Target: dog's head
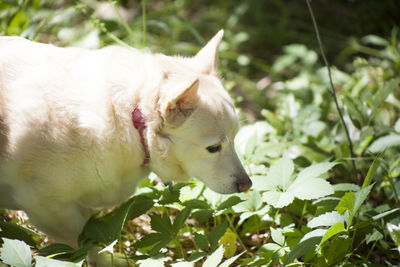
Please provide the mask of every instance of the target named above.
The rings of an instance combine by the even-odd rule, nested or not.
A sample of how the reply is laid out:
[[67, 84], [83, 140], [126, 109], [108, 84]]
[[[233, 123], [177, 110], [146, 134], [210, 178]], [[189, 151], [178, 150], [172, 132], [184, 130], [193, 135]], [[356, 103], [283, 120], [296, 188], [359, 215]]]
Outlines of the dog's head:
[[184, 59], [165, 57], [163, 64], [167, 65], [166, 70], [170, 69], [161, 85], [158, 103], [158, 107], [162, 125], [152, 136], [150, 168], [166, 182], [172, 180], [182, 180], [191, 177], [197, 177], [213, 190], [220, 193], [228, 193], [243, 192], [250, 188], [252, 184], [241, 163], [234, 149], [234, 139], [238, 129], [238, 119], [231, 99], [217, 76], [216, 65], [219, 44], [223, 35], [223, 31], [219, 31], [212, 39], [194, 58]]

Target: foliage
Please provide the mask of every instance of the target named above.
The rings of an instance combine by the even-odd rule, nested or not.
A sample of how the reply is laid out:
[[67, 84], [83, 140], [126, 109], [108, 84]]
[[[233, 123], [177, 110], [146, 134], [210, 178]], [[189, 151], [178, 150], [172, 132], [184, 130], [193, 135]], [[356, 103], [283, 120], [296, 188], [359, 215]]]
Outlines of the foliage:
[[[214, 193], [198, 181], [173, 184], [172, 189], [155, 183], [157, 179], [152, 176], [141, 184], [135, 196], [106, 215], [97, 215], [89, 220], [79, 239], [81, 248], [77, 251], [63, 244], [41, 244], [41, 235], [18, 224], [16, 219], [0, 222], [2, 245], [0, 258], [4, 263], [19, 266], [41, 266], [60, 259], [78, 262], [67, 266], [80, 266], [87, 250], [95, 244], [105, 247], [109, 254], [124, 253], [143, 266], [166, 263], [175, 266], [228, 266], [232, 264], [246, 266], [271, 266], [280, 264], [294, 266], [351, 266], [379, 264], [384, 267], [400, 265], [399, 237], [400, 169], [400, 39], [396, 26], [389, 36], [368, 35], [362, 38], [350, 38], [339, 57], [338, 62], [347, 62], [332, 68], [333, 80], [354, 147], [356, 166], [356, 174], [352, 167], [349, 146], [329, 89], [329, 80], [326, 67], [321, 67], [318, 53], [313, 50], [316, 40], [310, 37], [307, 45], [295, 43], [284, 45], [280, 56], [263, 60], [261, 49], [245, 49], [254, 35], [257, 39], [248, 46], [254, 48], [257, 42], [264, 44], [261, 27], [239, 22], [241, 18], [253, 15], [256, 22], [262, 21], [262, 16], [256, 12], [258, 6], [246, 1], [234, 7], [216, 0], [215, 10], [179, 1], [118, 2], [87, 1], [83, 2], [55, 1], [61, 7], [55, 11], [52, 1], [30, 1], [4, 1], [0, 3], [0, 32], [7, 35], [16, 34], [32, 39], [64, 45], [75, 45], [96, 48], [112, 43], [127, 44], [140, 48], [147, 46], [154, 50], [169, 53], [193, 54], [204, 41], [202, 31], [226, 27], [226, 36], [222, 44], [220, 66], [225, 83], [240, 108], [242, 118], [255, 121], [242, 126], [236, 141], [238, 150], [254, 184], [249, 192], [228, 196]], [[201, 21], [187, 19], [197, 6]], [[112, 15], [104, 15], [100, 11], [105, 4]], [[32, 257], [32, 251], [41, 255]], [[284, 23], [276, 27], [286, 27]], [[286, 16], [282, 20], [291, 20]]]

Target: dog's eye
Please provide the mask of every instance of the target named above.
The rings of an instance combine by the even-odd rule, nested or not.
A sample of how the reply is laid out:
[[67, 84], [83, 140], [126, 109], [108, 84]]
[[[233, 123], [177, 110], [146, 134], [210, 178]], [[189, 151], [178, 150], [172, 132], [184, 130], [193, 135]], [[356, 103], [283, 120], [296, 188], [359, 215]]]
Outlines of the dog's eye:
[[215, 145], [209, 146], [206, 148], [209, 153], [215, 153], [220, 151], [222, 147], [221, 144], [217, 144]]

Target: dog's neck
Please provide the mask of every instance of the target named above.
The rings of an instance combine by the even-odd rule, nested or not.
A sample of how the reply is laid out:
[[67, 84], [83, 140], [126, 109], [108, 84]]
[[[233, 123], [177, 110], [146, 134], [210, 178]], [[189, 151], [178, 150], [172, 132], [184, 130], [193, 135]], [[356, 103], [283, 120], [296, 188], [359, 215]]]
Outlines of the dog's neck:
[[145, 141], [144, 136], [144, 130], [146, 129], [147, 125], [143, 117], [141, 110], [137, 107], [136, 106], [132, 112], [132, 121], [134, 126], [138, 131], [140, 136], [140, 140], [143, 147], [143, 149], [145, 153], [145, 157], [143, 161], [143, 163], [144, 165], [149, 163], [150, 159], [150, 155], [149, 150]]

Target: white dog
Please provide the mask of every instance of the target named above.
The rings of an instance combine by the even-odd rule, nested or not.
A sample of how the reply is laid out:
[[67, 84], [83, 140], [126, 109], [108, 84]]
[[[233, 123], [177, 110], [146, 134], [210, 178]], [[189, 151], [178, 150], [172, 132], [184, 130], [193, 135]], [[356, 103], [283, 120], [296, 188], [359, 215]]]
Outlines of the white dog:
[[111, 207], [124, 201], [132, 194], [136, 185], [152, 171], [165, 182], [196, 177], [215, 191], [221, 193], [243, 192], [251, 187], [251, 182], [244, 170], [234, 150], [234, 138], [238, 128], [237, 118], [231, 99], [218, 78], [216, 67], [219, 44], [223, 35], [221, 30], [194, 58], [171, 57], [160, 54], [143, 53], [134, 49], [112, 46], [97, 50], [89, 50], [77, 48], [60, 48], [30, 41], [17, 37], [0, 37], [0, 208], [19, 209], [26, 211], [32, 223], [42, 230], [55, 240], [74, 245], [88, 217], [100, 208]]

